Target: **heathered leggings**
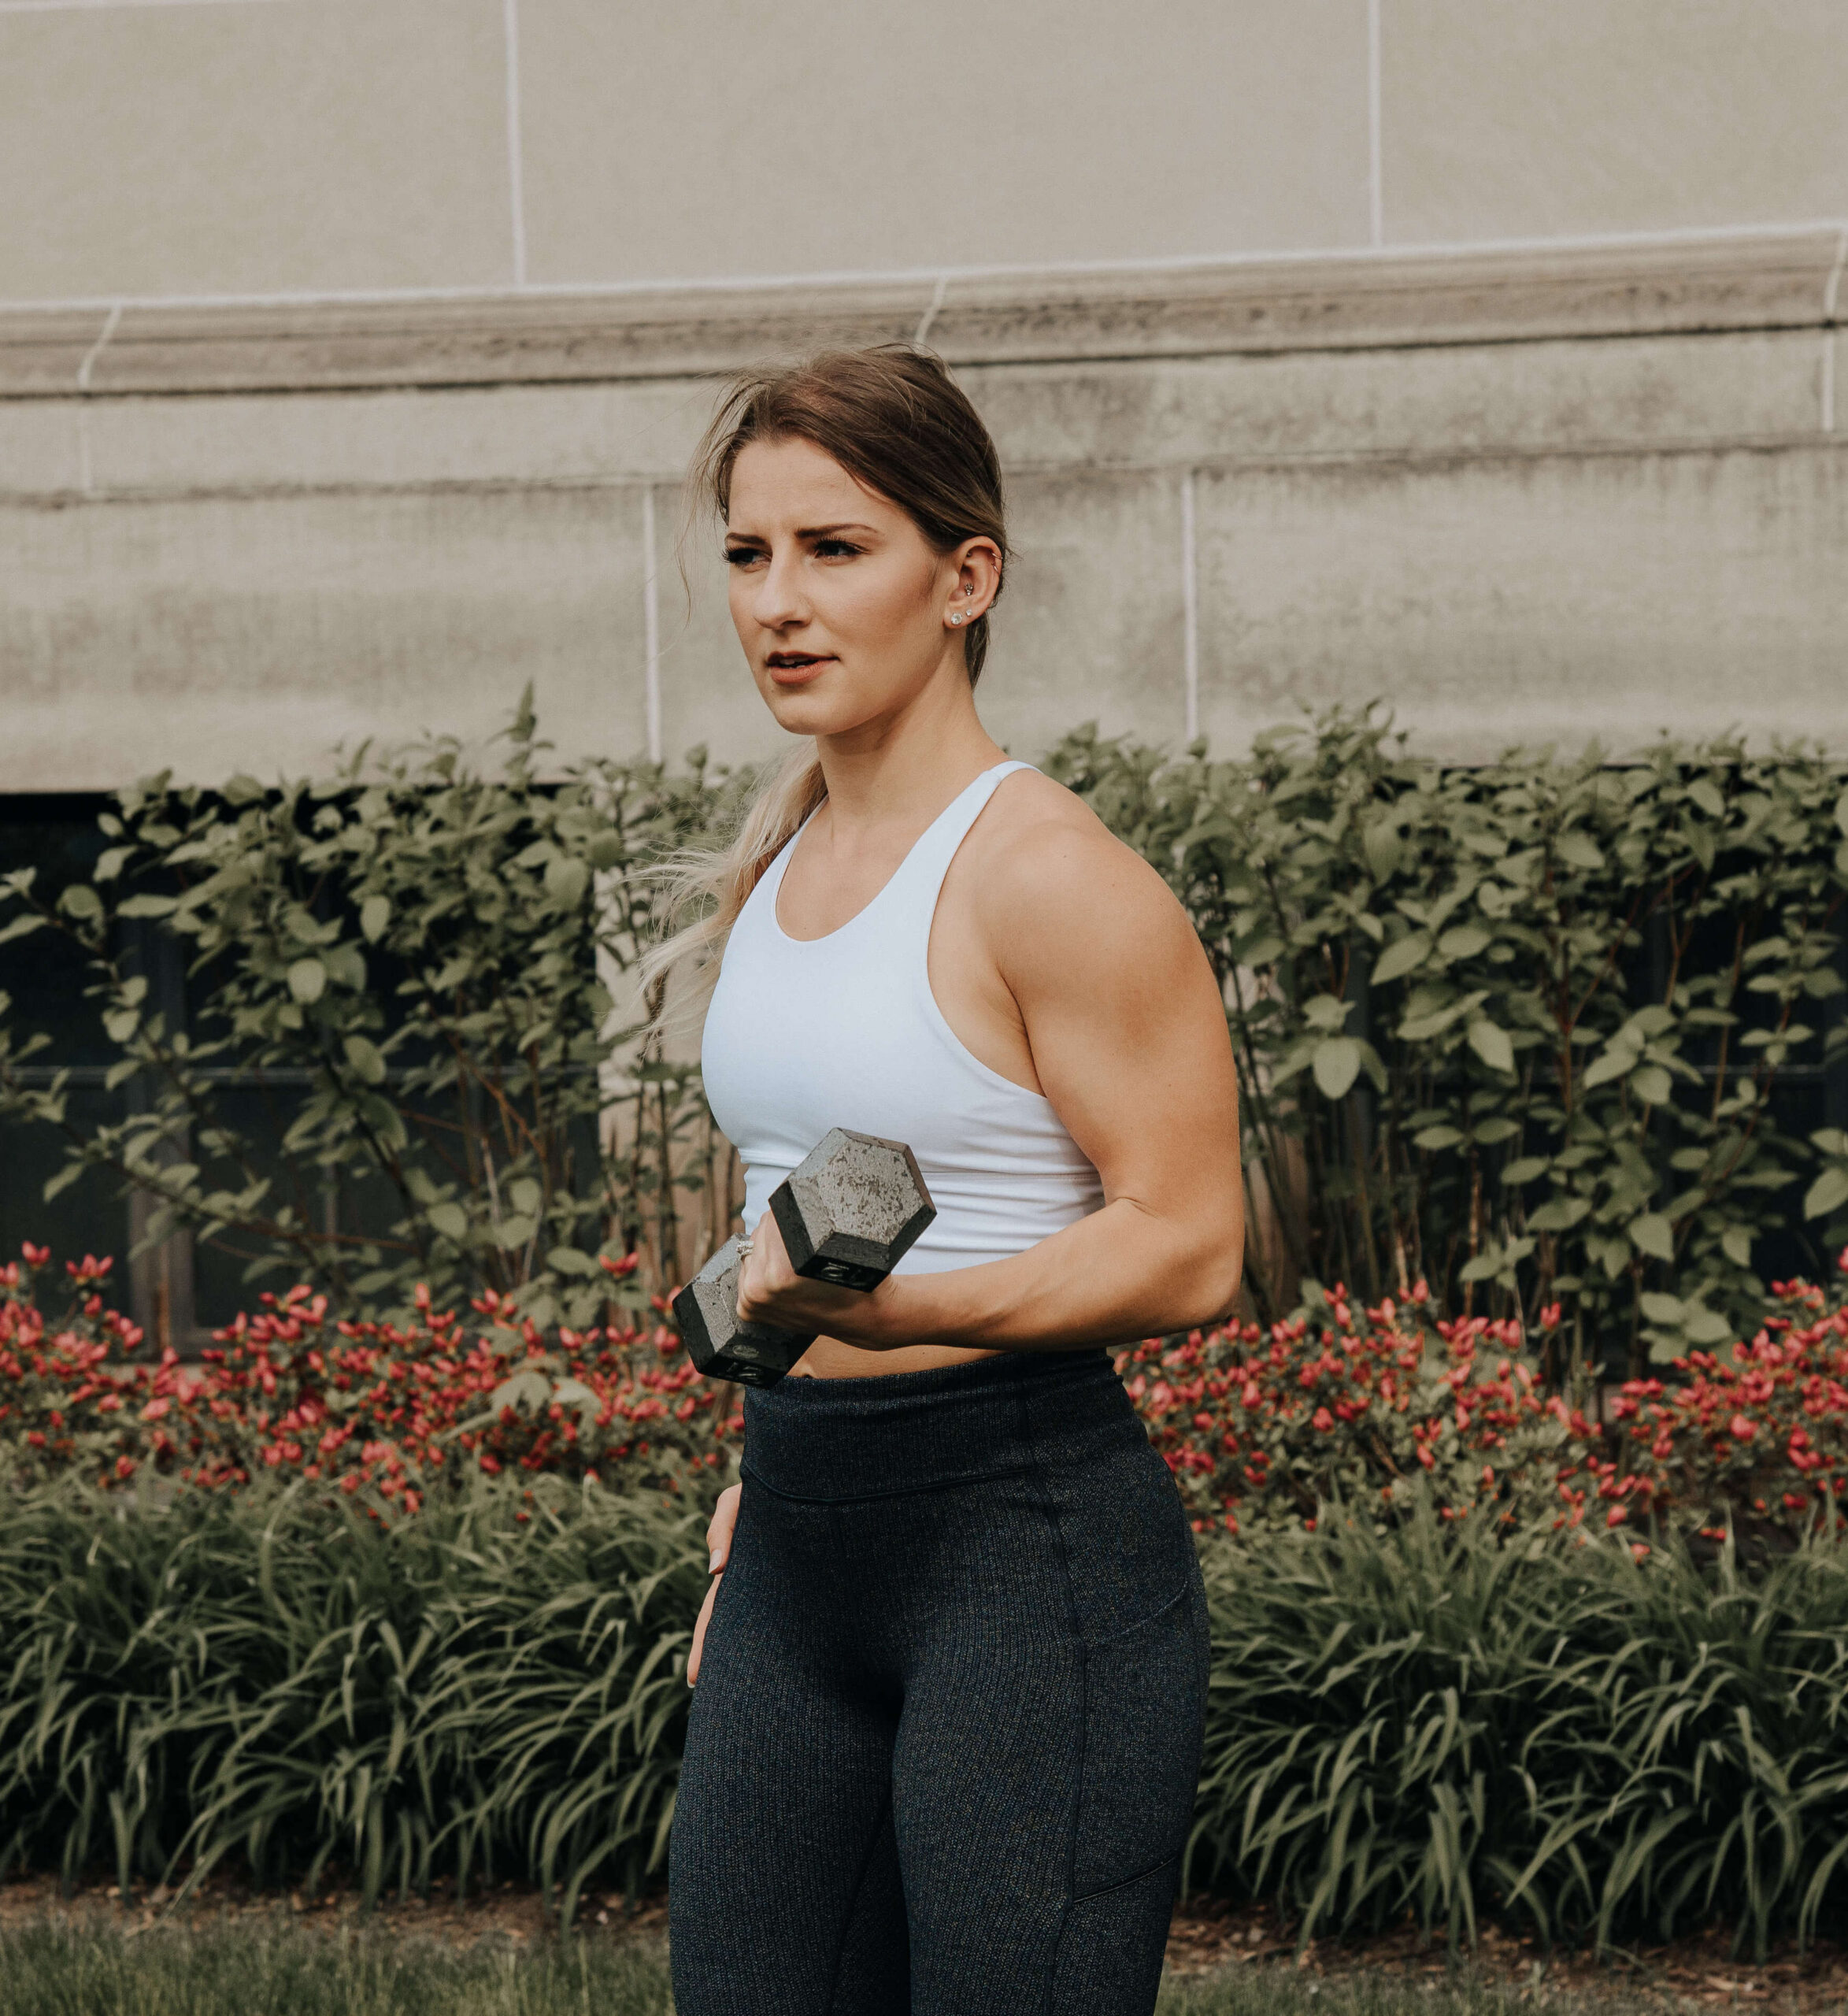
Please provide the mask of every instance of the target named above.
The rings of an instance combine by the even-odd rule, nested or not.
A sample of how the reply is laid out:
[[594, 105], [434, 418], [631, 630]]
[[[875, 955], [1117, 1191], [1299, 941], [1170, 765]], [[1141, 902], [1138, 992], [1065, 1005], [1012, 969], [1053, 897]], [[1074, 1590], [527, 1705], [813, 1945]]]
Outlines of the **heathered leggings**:
[[743, 1494], [694, 1692], [670, 1853], [670, 1933], [679, 2016], [1128, 2016], [1153, 2010], [1199, 1762], [1209, 1663], [1205, 1596], [1189, 1525], [1166, 1466], [1150, 1447], [1105, 1353], [1011, 1354], [930, 1371], [854, 1379], [795, 1378], [746, 1396]]

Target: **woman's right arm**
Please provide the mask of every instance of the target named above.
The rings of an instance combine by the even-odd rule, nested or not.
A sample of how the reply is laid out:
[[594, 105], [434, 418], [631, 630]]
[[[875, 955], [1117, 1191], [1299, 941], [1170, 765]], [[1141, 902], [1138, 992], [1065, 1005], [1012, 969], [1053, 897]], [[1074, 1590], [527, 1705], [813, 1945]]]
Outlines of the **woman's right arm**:
[[709, 1552], [709, 1571], [713, 1575], [695, 1624], [687, 1668], [687, 1685], [694, 1685], [701, 1662], [704, 1641], [728, 1555], [741, 1495], [741, 1484], [733, 1484], [721, 1493], [706, 1532]]

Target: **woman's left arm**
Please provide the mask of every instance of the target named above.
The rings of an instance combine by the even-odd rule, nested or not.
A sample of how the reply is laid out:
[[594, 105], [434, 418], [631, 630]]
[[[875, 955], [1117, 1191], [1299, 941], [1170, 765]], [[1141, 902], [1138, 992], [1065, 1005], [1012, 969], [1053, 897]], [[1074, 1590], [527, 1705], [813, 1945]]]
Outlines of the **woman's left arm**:
[[1105, 1205], [1018, 1254], [978, 1266], [894, 1276], [865, 1295], [795, 1277], [768, 1217], [743, 1283], [740, 1307], [754, 1320], [818, 1329], [864, 1348], [935, 1344], [1018, 1350], [1068, 1348], [1183, 1330], [1224, 1314], [1236, 1295], [1244, 1247], [1236, 1071], [1224, 1006], [1208, 959], [1182, 907], [1153, 868], [1088, 817], [1032, 824], [983, 873], [976, 900], [981, 934], [1019, 1013], [1044, 1094], [1101, 1177]]

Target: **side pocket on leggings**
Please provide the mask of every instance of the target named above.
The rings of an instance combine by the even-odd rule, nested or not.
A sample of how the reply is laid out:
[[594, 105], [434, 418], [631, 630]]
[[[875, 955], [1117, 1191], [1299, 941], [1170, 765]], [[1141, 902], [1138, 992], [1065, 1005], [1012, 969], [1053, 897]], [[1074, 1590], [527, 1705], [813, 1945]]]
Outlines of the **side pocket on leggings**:
[[1191, 1816], [1203, 1736], [1206, 1670], [1191, 1581], [1157, 1613], [1112, 1637], [1085, 1647], [1084, 1754], [1074, 1854], [1073, 1895], [1079, 1900], [1146, 1873], [1177, 1854], [1184, 1844]]
[[1061, 2016], [1145, 2016], [1155, 2007], [1179, 1872], [1176, 1857], [1127, 1883], [1074, 1903], [1061, 1929], [1050, 2007]]

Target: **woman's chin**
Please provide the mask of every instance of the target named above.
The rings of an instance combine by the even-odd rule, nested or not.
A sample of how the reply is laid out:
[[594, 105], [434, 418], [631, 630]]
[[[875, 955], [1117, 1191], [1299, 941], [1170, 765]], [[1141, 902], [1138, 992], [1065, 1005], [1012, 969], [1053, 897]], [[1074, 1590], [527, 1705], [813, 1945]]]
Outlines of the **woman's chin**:
[[853, 732], [876, 718], [879, 710], [863, 702], [857, 704], [845, 695], [816, 691], [813, 687], [789, 690], [773, 687], [765, 698], [777, 724], [789, 732], [813, 736], [835, 736]]

